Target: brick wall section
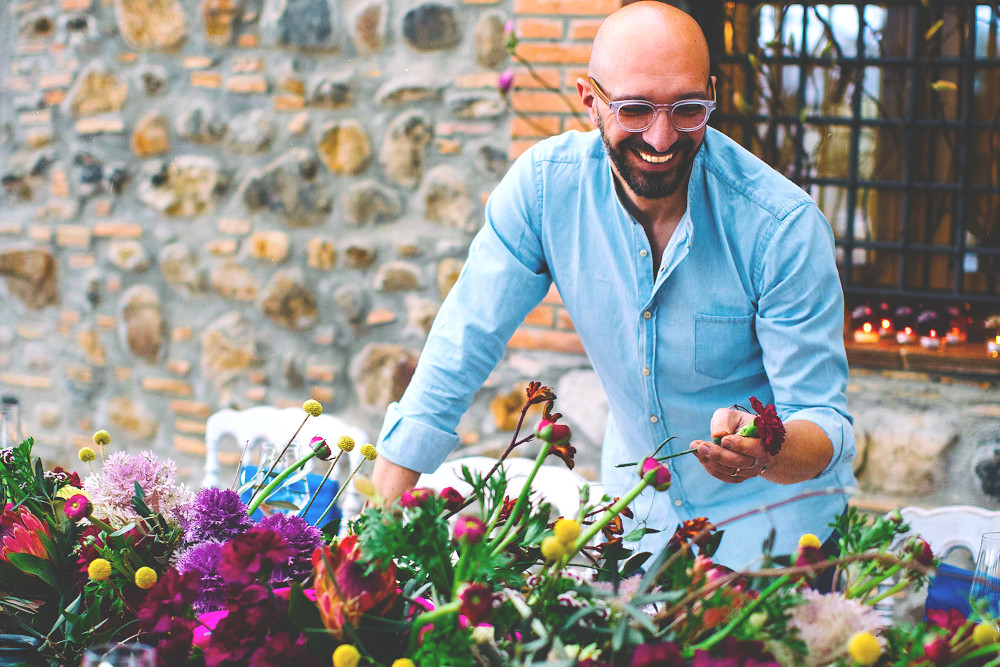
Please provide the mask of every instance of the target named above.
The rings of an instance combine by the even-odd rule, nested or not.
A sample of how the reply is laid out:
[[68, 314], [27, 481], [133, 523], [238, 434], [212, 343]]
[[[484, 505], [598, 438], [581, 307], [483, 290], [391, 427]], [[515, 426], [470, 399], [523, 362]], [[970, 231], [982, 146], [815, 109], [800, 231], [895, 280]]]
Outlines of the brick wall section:
[[[516, 158], [541, 139], [569, 130], [589, 131], [592, 127], [578, 96], [576, 84], [578, 78], [585, 77], [592, 43], [598, 27], [605, 16], [621, 6], [621, 0], [514, 0], [515, 30], [518, 40], [516, 55], [531, 65], [517, 65], [514, 86], [510, 98], [512, 108], [510, 158]], [[582, 355], [583, 348], [554, 286], [540, 305], [528, 315], [509, 343], [509, 348], [541, 350]], [[565, 97], [552, 91], [557, 86]], [[575, 117], [571, 108], [580, 114]]]

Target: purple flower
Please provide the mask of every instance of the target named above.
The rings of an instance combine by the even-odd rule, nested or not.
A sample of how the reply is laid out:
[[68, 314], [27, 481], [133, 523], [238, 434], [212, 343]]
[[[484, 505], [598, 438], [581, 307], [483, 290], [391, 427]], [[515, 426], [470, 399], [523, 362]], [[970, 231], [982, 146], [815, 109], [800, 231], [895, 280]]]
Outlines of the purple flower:
[[515, 69], [506, 69], [498, 75], [497, 86], [500, 93], [504, 95], [508, 94], [513, 87], [515, 76]]
[[219, 610], [224, 606], [226, 585], [216, 569], [223, 547], [223, 543], [211, 542], [205, 542], [191, 547], [181, 553], [176, 564], [178, 571], [185, 574], [190, 573], [196, 573], [201, 576], [201, 587], [198, 598], [193, 602], [194, 610], [200, 613]]
[[182, 523], [185, 529], [184, 539], [191, 544], [209, 541], [224, 542], [244, 532], [253, 526], [245, 505], [234, 491], [217, 489], [209, 487], [200, 491], [194, 499], [182, 508]]
[[683, 667], [685, 662], [677, 645], [672, 642], [660, 642], [653, 644], [643, 644], [636, 647], [630, 663], [632, 667]]
[[313, 551], [322, 544], [323, 540], [321, 530], [309, 525], [304, 519], [297, 516], [275, 513], [261, 520], [259, 526], [273, 531], [283, 537], [291, 549], [291, 553], [286, 563], [277, 565], [272, 574], [271, 582], [280, 582], [289, 580], [304, 581], [312, 572], [312, 565], [311, 560]]

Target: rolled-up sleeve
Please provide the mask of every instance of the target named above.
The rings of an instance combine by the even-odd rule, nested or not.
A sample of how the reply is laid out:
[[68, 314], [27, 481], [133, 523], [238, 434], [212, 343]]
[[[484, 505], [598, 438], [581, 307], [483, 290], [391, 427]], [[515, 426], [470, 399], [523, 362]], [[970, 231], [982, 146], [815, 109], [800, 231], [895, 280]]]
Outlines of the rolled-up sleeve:
[[814, 204], [809, 200], [793, 208], [787, 215], [777, 218], [759, 241], [754, 277], [759, 299], [756, 322], [757, 335], [762, 349], [764, 366], [774, 393], [775, 405], [783, 420], [808, 420], [818, 425], [830, 439], [834, 451], [826, 471], [853, 459], [856, 451], [851, 418], [847, 410], [845, 393], [848, 379], [848, 368], [843, 341], [843, 293], [836, 267], [833, 234], [828, 223]]
[[537, 181], [529, 151], [517, 161], [487, 201], [485, 223], [473, 242], [467, 260], [456, 283], [442, 304], [419, 360], [416, 371], [399, 403], [390, 404], [379, 439], [379, 453], [396, 464], [421, 472], [433, 472], [460, 443], [455, 428], [479, 388], [500, 359], [513, 332], [547, 292], [551, 279], [545, 263], [539, 224]]

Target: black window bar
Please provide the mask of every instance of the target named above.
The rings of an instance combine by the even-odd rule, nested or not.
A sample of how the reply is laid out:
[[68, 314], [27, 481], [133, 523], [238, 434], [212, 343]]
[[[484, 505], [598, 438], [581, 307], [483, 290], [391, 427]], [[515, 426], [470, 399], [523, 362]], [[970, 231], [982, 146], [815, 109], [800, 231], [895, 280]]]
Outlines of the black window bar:
[[850, 302], [885, 300], [937, 306], [966, 303], [979, 314], [1000, 312], [1000, 57], [998, 51], [1000, 5], [970, 1], [908, 0], [822, 4], [811, 2], [736, 2], [704, 2], [700, 17], [713, 50], [713, 71], [719, 78], [719, 108], [711, 122], [812, 194], [834, 227], [843, 289]]

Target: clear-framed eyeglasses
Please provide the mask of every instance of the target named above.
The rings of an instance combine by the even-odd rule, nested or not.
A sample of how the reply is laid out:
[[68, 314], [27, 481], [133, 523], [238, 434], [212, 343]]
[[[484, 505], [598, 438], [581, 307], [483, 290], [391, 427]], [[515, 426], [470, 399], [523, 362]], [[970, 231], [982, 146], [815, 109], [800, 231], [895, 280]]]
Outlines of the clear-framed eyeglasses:
[[[618, 122], [622, 129], [629, 132], [642, 132], [652, 126], [660, 110], [665, 110], [674, 128], [682, 132], [694, 132], [705, 126], [711, 113], [717, 106], [715, 100], [685, 99], [674, 103], [662, 104], [655, 104], [642, 100], [628, 100], [612, 101], [593, 77], [587, 77], [594, 92], [614, 112]], [[714, 83], [712, 83], [712, 96], [715, 96]]]

